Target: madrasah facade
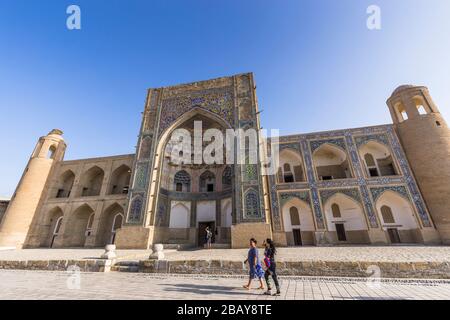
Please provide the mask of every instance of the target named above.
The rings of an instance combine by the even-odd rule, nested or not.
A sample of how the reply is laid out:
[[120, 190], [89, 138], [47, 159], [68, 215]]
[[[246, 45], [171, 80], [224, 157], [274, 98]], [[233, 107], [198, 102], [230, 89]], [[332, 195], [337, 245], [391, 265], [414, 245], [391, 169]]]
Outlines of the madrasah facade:
[[[119, 248], [146, 249], [157, 243], [180, 248], [202, 246], [205, 241], [205, 229], [208, 225], [213, 231], [213, 245], [218, 248], [247, 248], [249, 238], [273, 238], [279, 246], [359, 244], [394, 244], [399, 243], [450, 244], [450, 131], [426, 87], [406, 85], [396, 89], [386, 102], [394, 124], [285, 136], [266, 144], [265, 152], [257, 150], [258, 161], [253, 164], [196, 164], [174, 163], [171, 159], [171, 134], [176, 129], [193, 130], [195, 121], [201, 121], [203, 130], [253, 129], [259, 132], [261, 128], [253, 73], [249, 73], [199, 82], [148, 90], [135, 154], [64, 161], [66, 146], [61, 131], [56, 129], [39, 139], [1, 222], [0, 229], [0, 246], [26, 248], [101, 247], [112, 242]], [[279, 161], [274, 175], [264, 175], [268, 156], [275, 147], [279, 152]]]

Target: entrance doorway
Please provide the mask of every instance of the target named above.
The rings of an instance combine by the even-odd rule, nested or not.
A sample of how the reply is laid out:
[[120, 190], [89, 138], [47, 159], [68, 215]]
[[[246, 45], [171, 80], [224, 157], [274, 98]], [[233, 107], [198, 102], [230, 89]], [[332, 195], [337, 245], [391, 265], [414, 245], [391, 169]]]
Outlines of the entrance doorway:
[[296, 246], [302, 246], [301, 231], [300, 229], [293, 229], [292, 232], [293, 230], [294, 244]]
[[401, 242], [399, 234], [398, 229], [394, 228], [389, 228], [387, 229], [390, 241], [392, 244], [396, 244], [401, 243]]
[[347, 241], [345, 230], [344, 224], [335, 224], [337, 235], [338, 241]]
[[206, 227], [209, 227], [213, 235], [212, 236], [212, 241], [210, 242], [214, 243], [215, 241], [215, 231], [216, 233], [215, 226], [215, 222], [213, 221], [211, 222], [199, 222], [198, 229], [198, 245], [199, 247], [203, 247], [206, 243]]

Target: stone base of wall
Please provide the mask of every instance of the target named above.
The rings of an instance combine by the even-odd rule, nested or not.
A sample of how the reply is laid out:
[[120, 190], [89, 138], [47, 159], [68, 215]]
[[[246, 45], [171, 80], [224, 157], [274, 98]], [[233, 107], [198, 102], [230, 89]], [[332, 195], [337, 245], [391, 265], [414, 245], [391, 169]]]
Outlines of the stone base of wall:
[[242, 223], [231, 226], [231, 242], [232, 248], [249, 248], [249, 240], [254, 237], [261, 245], [266, 238], [272, 238], [272, 233], [270, 224], [264, 223]]
[[10, 261], [2, 260], [0, 263], [0, 269], [36, 270], [57, 271], [68, 271], [93, 272], [102, 272], [109, 271], [114, 261], [108, 260], [40, 260], [20, 261], [16, 260]]
[[[368, 277], [372, 275], [375, 268], [379, 268], [381, 278], [405, 278], [428, 279], [450, 279], [450, 264], [446, 262], [381, 262], [377, 263], [373, 262], [347, 262], [325, 261], [301, 261], [299, 262], [277, 262], [277, 274], [284, 276], [317, 276], [340, 277]], [[186, 261], [145, 260], [140, 262], [139, 271], [146, 273], [164, 273], [187, 274], [224, 274], [231, 275], [235, 274], [246, 275], [248, 272], [247, 266], [242, 262], [221, 260], [204, 261], [206, 260]]]
[[117, 249], [148, 249], [151, 247], [153, 238], [154, 231], [154, 227], [130, 226], [124, 226], [117, 231], [115, 242]]
[[[10, 261], [4, 260], [0, 261], [0, 269], [64, 271], [99, 272], [117, 271], [127, 272], [158, 273], [228, 275], [248, 275], [247, 265], [240, 261], [218, 260], [188, 260], [178, 261], [154, 260], [132, 261], [128, 262], [124, 261], [119, 262], [97, 259], [95, 260], [62, 260]], [[277, 261], [277, 274], [284, 276], [309, 276], [332, 277], [361, 277], [366, 278], [370, 276], [379, 268], [381, 278], [404, 278], [427, 279], [450, 279], [450, 262], [377, 262], [357, 261], [353, 262], [331, 261]]]

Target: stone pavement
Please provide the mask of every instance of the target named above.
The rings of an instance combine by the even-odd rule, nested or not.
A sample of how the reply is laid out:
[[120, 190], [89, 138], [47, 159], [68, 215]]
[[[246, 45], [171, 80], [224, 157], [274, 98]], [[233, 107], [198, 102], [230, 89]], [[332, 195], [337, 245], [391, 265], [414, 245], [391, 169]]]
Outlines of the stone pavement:
[[[282, 261], [347, 261], [351, 262], [355, 261], [376, 262], [450, 262], [450, 246], [350, 246], [328, 247], [310, 247], [278, 248], [277, 260]], [[0, 260], [78, 260], [99, 258], [104, 251], [103, 249], [25, 249], [21, 250], [0, 250]], [[177, 261], [184, 260], [214, 260], [243, 261], [247, 254], [247, 249], [213, 249], [211, 250], [199, 249], [197, 250], [186, 250], [182, 251], [170, 250], [165, 250], [165, 255], [167, 260]], [[128, 259], [135, 260], [146, 259], [150, 254], [151, 250], [116, 250], [119, 259]]]
[[[254, 289], [248, 292], [241, 287], [246, 281], [245, 277], [174, 275], [156, 275], [137, 273], [85, 273], [13, 270], [0, 270], [0, 299], [129, 299], [133, 300], [150, 299], [169, 299], [210, 300], [217, 299], [232, 300], [337, 300], [350, 299], [355, 300], [396, 299], [413, 299], [428, 300], [441, 299], [450, 300], [450, 281], [432, 281], [406, 280], [382, 281], [378, 284], [368, 282], [362, 279], [340, 278], [281, 277], [282, 293], [279, 297], [270, 297], [261, 295], [261, 291]], [[256, 281], [253, 286], [257, 286]]]

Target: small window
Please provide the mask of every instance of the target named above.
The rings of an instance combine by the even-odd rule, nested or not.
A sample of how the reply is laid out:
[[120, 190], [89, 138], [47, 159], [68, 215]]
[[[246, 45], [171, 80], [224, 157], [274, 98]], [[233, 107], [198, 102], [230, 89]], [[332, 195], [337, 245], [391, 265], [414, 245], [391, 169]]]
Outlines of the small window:
[[294, 182], [294, 175], [293, 177], [292, 173], [288, 173], [286, 174], [285, 172], [284, 177], [284, 182], [286, 183], [290, 183]]
[[375, 162], [373, 156], [369, 153], [368, 153], [364, 155], [364, 158], [366, 163], [368, 167], [375, 166]]
[[176, 186], [176, 191], [178, 192], [182, 192], [182, 183], [177, 183]]
[[369, 173], [370, 177], [378, 177], [379, 175], [377, 168], [369, 168]]
[[406, 112], [407, 111], [403, 111], [402, 110], [401, 115], [403, 119], [403, 121], [408, 120], [408, 116]]
[[63, 198], [64, 196], [64, 189], [58, 189], [57, 193], [56, 198]]
[[207, 184], [207, 192], [214, 192], [214, 184]]
[[122, 194], [128, 194], [129, 190], [129, 186], [125, 186], [124, 188], [123, 186]]
[[321, 176], [321, 180], [325, 181], [328, 180], [333, 180], [333, 177], [331, 176]]
[[82, 196], [88, 196], [88, 190], [90, 190], [86, 187], [85, 186], [82, 190]]
[[289, 163], [285, 163], [283, 167], [284, 171], [286, 172], [290, 172], [291, 170], [290, 164]]
[[423, 105], [419, 105], [418, 104], [417, 109], [420, 115], [426, 115], [427, 113], [424, 106]]
[[390, 207], [386, 206], [382, 206], [381, 208], [381, 212], [383, 219], [384, 222], [387, 223], [395, 223], [395, 219], [394, 219], [392, 211]]
[[56, 148], [53, 146], [51, 146], [48, 151], [47, 155], [47, 159], [53, 159], [55, 154]]
[[436, 125], [439, 127], [441, 127], [441, 123], [438, 121], [436, 121]]
[[331, 207], [333, 217], [336, 218], [341, 218], [341, 214], [340, 210], [339, 205], [338, 205], [335, 203], [333, 203]]

